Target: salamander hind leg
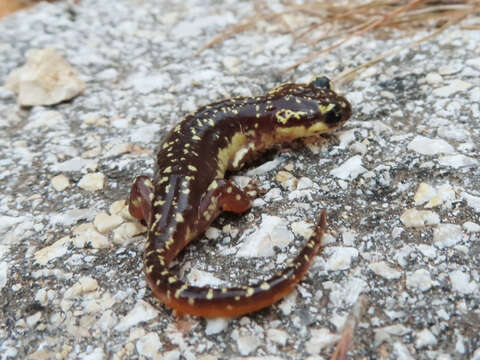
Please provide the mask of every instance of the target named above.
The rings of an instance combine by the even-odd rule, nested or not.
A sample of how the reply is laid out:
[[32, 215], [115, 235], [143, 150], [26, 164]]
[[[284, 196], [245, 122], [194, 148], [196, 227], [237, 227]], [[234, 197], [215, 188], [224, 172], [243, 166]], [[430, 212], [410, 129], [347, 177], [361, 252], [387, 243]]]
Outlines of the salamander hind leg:
[[152, 202], [154, 198], [154, 194], [155, 190], [154, 186], [151, 180], [145, 175], [141, 175], [136, 178], [133, 183], [131, 188], [129, 200], [129, 211], [132, 216], [141, 221], [143, 221], [149, 226], [151, 222], [152, 210]]

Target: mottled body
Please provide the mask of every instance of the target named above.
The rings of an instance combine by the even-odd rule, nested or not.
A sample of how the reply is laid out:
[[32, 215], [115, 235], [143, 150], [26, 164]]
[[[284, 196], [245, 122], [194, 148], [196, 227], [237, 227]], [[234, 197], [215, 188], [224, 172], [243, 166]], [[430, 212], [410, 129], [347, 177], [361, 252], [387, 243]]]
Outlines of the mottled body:
[[196, 287], [188, 285], [176, 278], [169, 270], [169, 264], [188, 243], [206, 230], [221, 211], [245, 212], [250, 208], [255, 192], [251, 186], [244, 190], [239, 189], [232, 181], [224, 179], [225, 171], [239, 169], [248, 161], [275, 144], [326, 132], [341, 126], [351, 116], [351, 107], [346, 99], [332, 91], [329, 80], [324, 77], [317, 77], [307, 84], [284, 84], [260, 97], [241, 97], [229, 99], [208, 105], [189, 115], [170, 132], [160, 147], [157, 156], [157, 168], [154, 181], [142, 175], [136, 179], [132, 187], [129, 208], [132, 215], [145, 222], [148, 228], [148, 235], [144, 258], [144, 266], [148, 282], [154, 294], [167, 305], [180, 313], [188, 313], [206, 317], [237, 316], [266, 307], [288, 294], [303, 277], [320, 246], [325, 226], [325, 211], [321, 215], [315, 233], [300, 253], [284, 270], [268, 280], [255, 285], [235, 288], [222, 288]]

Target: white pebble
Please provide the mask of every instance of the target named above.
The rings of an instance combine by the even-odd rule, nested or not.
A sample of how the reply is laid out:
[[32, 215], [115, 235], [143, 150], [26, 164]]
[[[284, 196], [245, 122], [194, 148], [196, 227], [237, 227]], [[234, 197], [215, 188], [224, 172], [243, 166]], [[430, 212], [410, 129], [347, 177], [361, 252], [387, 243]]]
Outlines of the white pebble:
[[208, 337], [208, 335], [212, 335], [220, 333], [225, 330], [228, 326], [229, 320], [225, 318], [214, 318], [212, 319], [207, 319], [206, 322], [206, 326], [205, 333]]
[[66, 189], [70, 186], [70, 182], [68, 178], [65, 175], [61, 174], [56, 176], [51, 179], [51, 184], [54, 189], [58, 191], [62, 191]]
[[461, 241], [463, 237], [463, 233], [462, 229], [460, 225], [450, 224], [439, 224], [434, 230], [433, 235], [433, 239], [434, 245], [441, 249], [447, 247], [451, 247], [455, 245]]
[[97, 191], [103, 189], [103, 188], [105, 184], [105, 175], [101, 173], [89, 173], [84, 175], [81, 179], [78, 184], [79, 187], [87, 191]]
[[114, 329], [121, 332], [125, 331], [134, 326], [140, 323], [148, 321], [153, 319], [158, 316], [158, 310], [149, 304], [142, 300], [139, 300], [132, 309], [132, 310], [123, 317]]
[[368, 170], [362, 166], [362, 157], [359, 155], [355, 155], [343, 163], [343, 164], [336, 168], [331, 170], [330, 173], [331, 175], [343, 180], [353, 180]]
[[288, 230], [286, 221], [279, 217], [262, 214], [262, 221], [258, 229], [253, 233], [247, 236], [242, 245], [237, 253], [237, 256], [244, 257], [257, 257], [261, 256], [266, 257], [273, 256], [275, 253], [273, 248], [276, 246], [280, 248], [284, 248], [293, 241], [293, 234]]
[[462, 225], [465, 230], [469, 233], [473, 233], [480, 232], [480, 225], [476, 223], [468, 221]]
[[390, 267], [388, 263], [387, 263], [383, 261], [381, 262], [373, 263], [369, 265], [369, 267], [375, 274], [383, 277], [389, 280], [401, 278], [401, 272], [394, 269]]
[[344, 270], [349, 269], [351, 265], [352, 259], [358, 257], [359, 253], [358, 250], [352, 247], [330, 247], [324, 250], [328, 258], [326, 265], [326, 271], [333, 271]]
[[454, 149], [449, 143], [442, 139], [431, 139], [423, 136], [417, 135], [407, 146], [408, 150], [411, 150], [424, 155], [434, 155], [443, 153], [446, 154], [451, 154], [456, 153]]
[[431, 277], [430, 272], [424, 269], [420, 269], [413, 272], [407, 274], [406, 280], [406, 284], [407, 288], [413, 289], [417, 289], [423, 292], [428, 290], [432, 287], [433, 283]]
[[440, 223], [439, 215], [432, 211], [424, 210], [408, 209], [401, 215], [400, 219], [403, 224], [407, 227], [414, 227], [418, 228], [423, 227], [429, 225], [436, 225]]
[[417, 348], [421, 348], [426, 347], [430, 345], [434, 345], [438, 342], [437, 341], [435, 337], [428, 329], [424, 329], [416, 334], [416, 338], [415, 345]]
[[463, 294], [470, 294], [475, 293], [478, 289], [478, 285], [474, 281], [470, 281], [470, 275], [459, 270], [455, 270], [450, 273], [449, 276], [452, 285], [452, 289], [456, 292]]
[[340, 338], [340, 336], [331, 332], [326, 328], [319, 329], [311, 329], [311, 338], [305, 344], [305, 349], [310, 355], [318, 354], [324, 349], [336, 343]]

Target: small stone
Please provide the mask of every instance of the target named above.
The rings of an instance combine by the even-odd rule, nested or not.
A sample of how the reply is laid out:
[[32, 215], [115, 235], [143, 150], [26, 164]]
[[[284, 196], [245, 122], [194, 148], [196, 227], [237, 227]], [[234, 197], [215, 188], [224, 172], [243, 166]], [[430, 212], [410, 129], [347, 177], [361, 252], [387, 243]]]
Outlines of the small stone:
[[232, 73], [234, 74], [238, 72], [239, 70], [240, 60], [236, 57], [227, 56], [222, 59], [222, 62], [226, 69], [227, 69]]
[[63, 237], [55, 242], [51, 245], [43, 248], [39, 250], [34, 253], [35, 262], [41, 265], [45, 265], [51, 260], [62, 256], [68, 251], [67, 247], [69, 242], [71, 242], [71, 238], [67, 237]]
[[462, 229], [460, 225], [450, 224], [440, 224], [434, 229], [433, 236], [433, 241], [435, 246], [441, 249], [447, 247], [451, 247], [455, 245], [461, 241], [463, 237], [463, 233]]
[[86, 86], [84, 82], [79, 79], [77, 73], [61, 56], [55, 49], [33, 49], [28, 51], [26, 55], [27, 61], [25, 65], [12, 71], [8, 76], [5, 83], [6, 88], [13, 91], [18, 94], [17, 103], [23, 106], [46, 105], [53, 105], [72, 98], [76, 96], [84, 90]]
[[358, 250], [352, 247], [329, 247], [324, 250], [328, 258], [327, 262], [325, 267], [327, 271], [336, 271], [349, 269], [351, 265], [352, 259], [358, 257], [359, 253]]
[[465, 192], [462, 193], [462, 198], [466, 201], [468, 206], [472, 207], [475, 212], [480, 213], [480, 196], [477, 196], [471, 195]]
[[369, 268], [376, 274], [385, 278], [389, 280], [401, 278], [401, 272], [397, 271], [390, 267], [388, 263], [382, 261], [382, 262], [373, 263], [369, 265]]
[[29, 121], [25, 128], [29, 130], [41, 128], [47, 128], [54, 129], [59, 127], [65, 120], [61, 112], [50, 110], [46, 111], [42, 111], [36, 112], [28, 119]]
[[415, 346], [418, 348], [422, 348], [426, 347], [430, 345], [434, 345], [438, 342], [437, 341], [435, 337], [428, 329], [425, 329], [417, 333], [416, 337]]
[[98, 249], [106, 248], [110, 247], [110, 243], [107, 237], [101, 234], [97, 231], [92, 223], [83, 223], [73, 228], [73, 232], [75, 236], [73, 239], [73, 244], [78, 248], [82, 248], [88, 245]]
[[0, 262], [0, 291], [4, 288], [7, 283], [8, 277], [8, 263], [6, 262]]
[[336, 343], [341, 337], [337, 334], [332, 333], [326, 328], [319, 329], [311, 329], [311, 338], [305, 344], [305, 348], [306, 352], [312, 355], [318, 354], [324, 349]]
[[87, 293], [94, 291], [98, 288], [98, 284], [97, 280], [91, 277], [84, 276], [86, 277], [81, 277], [74, 285], [65, 291], [64, 296], [65, 299], [72, 299], [82, 294]]
[[407, 227], [414, 227], [418, 228], [427, 226], [428, 225], [436, 225], [440, 223], [439, 215], [432, 211], [424, 210], [408, 209], [401, 215], [400, 219], [403, 224]]
[[39, 311], [32, 315], [27, 317], [26, 319], [26, 323], [29, 328], [33, 328], [37, 325], [41, 318], [42, 314], [43, 313]]
[[432, 85], [437, 85], [442, 83], [443, 79], [441, 75], [437, 73], [428, 73], [425, 78], [426, 82]]
[[237, 345], [239, 353], [244, 356], [245, 356], [253, 352], [257, 349], [257, 347], [261, 345], [260, 339], [258, 337], [251, 335], [240, 335], [236, 340]]
[[70, 182], [68, 178], [65, 175], [61, 174], [56, 176], [51, 179], [51, 184], [54, 189], [58, 191], [63, 191], [69, 187], [70, 186]]
[[105, 184], [105, 175], [101, 173], [89, 173], [85, 175], [84, 175], [78, 184], [79, 187], [87, 191], [95, 191], [102, 190]]
[[413, 356], [410, 353], [407, 347], [407, 346], [400, 342], [396, 342], [393, 344], [393, 348], [394, 358], [398, 360], [415, 360]]
[[142, 300], [139, 300], [135, 305], [130, 312], [125, 315], [120, 321], [114, 329], [121, 332], [125, 331], [136, 325], [153, 319], [158, 316], [158, 311], [154, 307]]
[[207, 322], [205, 330], [205, 333], [208, 337], [208, 335], [212, 335], [220, 333], [225, 330], [228, 326], [229, 320], [224, 318], [215, 318], [211, 319], [206, 319]]
[[210, 287], [218, 287], [226, 285], [224, 281], [214, 276], [212, 273], [193, 268], [186, 277], [188, 282], [194, 286], [203, 287], [207, 286]]
[[100, 213], [95, 217], [94, 224], [97, 230], [101, 233], [106, 233], [116, 228], [124, 222], [122, 221], [124, 221], [122, 217], [117, 215], [108, 215], [107, 213], [103, 212], [101, 213]]
[[470, 275], [459, 270], [455, 270], [450, 273], [449, 276], [452, 285], [452, 289], [456, 292], [463, 294], [470, 294], [475, 293], [478, 289], [478, 285], [474, 281], [470, 281]]
[[453, 200], [455, 200], [455, 193], [451, 185], [447, 184], [440, 185], [436, 188], [430, 185], [425, 183], [421, 183], [414, 197], [415, 205], [424, 205], [425, 208], [430, 208], [445, 204], [446, 207], [450, 207]]
[[267, 332], [267, 337], [270, 341], [278, 344], [282, 346], [285, 346], [287, 342], [288, 338], [288, 334], [286, 331], [279, 329], [269, 329]]
[[465, 230], [469, 233], [475, 233], [480, 232], [480, 224], [478, 224], [473, 222], [467, 221], [462, 225]]
[[433, 283], [430, 274], [426, 269], [420, 269], [413, 272], [407, 274], [406, 280], [406, 284], [407, 288], [413, 289], [417, 289], [423, 292], [428, 290], [432, 287]]
[[314, 232], [314, 225], [310, 223], [308, 223], [304, 221], [299, 221], [291, 224], [291, 227], [292, 231], [295, 235], [299, 235], [306, 239], [310, 239], [312, 236]]
[[478, 160], [461, 154], [456, 154], [458, 155], [453, 155], [443, 156], [438, 159], [438, 163], [442, 166], [454, 168], [454, 169], [474, 167], [479, 165], [480, 163]]
[[390, 341], [392, 336], [403, 336], [411, 332], [410, 329], [400, 324], [395, 324], [397, 325], [392, 325], [380, 328], [374, 330], [375, 334], [374, 343], [377, 346], [381, 344], [386, 341]]
[[423, 136], [417, 135], [407, 146], [408, 150], [411, 150], [423, 155], [449, 154], [456, 153], [453, 147], [443, 139], [431, 139]]
[[286, 221], [279, 217], [262, 214], [262, 221], [258, 229], [253, 233], [247, 236], [242, 245], [237, 253], [237, 256], [244, 257], [267, 257], [275, 255], [274, 247], [284, 248], [293, 241], [293, 234], [288, 230]]
[[433, 90], [433, 95], [437, 96], [438, 97], [450, 97], [459, 92], [464, 92], [469, 89], [473, 86], [472, 84], [461, 80], [453, 80], [449, 85], [438, 88]]
[[181, 356], [181, 354], [179, 350], [175, 349], [174, 350], [168, 351], [163, 354], [162, 360], [179, 360]]
[[343, 180], [347, 180], [350, 181], [356, 179], [360, 175], [368, 171], [362, 165], [362, 159], [360, 155], [355, 155], [343, 163], [343, 164], [336, 168], [331, 170], [330, 173], [331, 175]]
[[128, 222], [122, 224], [118, 227], [114, 229], [113, 233], [114, 233], [113, 241], [115, 244], [125, 246], [129, 244], [135, 236], [139, 235], [146, 232], [147, 228], [141, 224], [137, 223]]
[[161, 342], [159, 337], [157, 333], [151, 332], [138, 339], [136, 343], [136, 347], [138, 354], [147, 358], [151, 359], [155, 359], [157, 354], [161, 347]]
[[298, 180], [289, 172], [281, 170], [276, 174], [275, 179], [278, 183], [279, 182], [282, 187], [282, 188], [290, 190], [295, 190], [297, 186]]

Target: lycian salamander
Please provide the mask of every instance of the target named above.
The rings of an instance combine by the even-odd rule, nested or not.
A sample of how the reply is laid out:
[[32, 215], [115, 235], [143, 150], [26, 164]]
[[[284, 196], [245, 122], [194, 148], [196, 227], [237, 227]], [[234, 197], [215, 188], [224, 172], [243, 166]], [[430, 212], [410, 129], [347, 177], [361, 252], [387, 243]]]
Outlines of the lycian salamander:
[[188, 116], [171, 130], [159, 149], [157, 156], [157, 169], [154, 181], [145, 176], [138, 176], [131, 187], [129, 210], [134, 217], [145, 222], [148, 228], [148, 235], [144, 255], [144, 266], [148, 282], [155, 296], [179, 313], [185, 313], [208, 317], [232, 317], [255, 311], [270, 305], [288, 294], [304, 276], [320, 246], [326, 223], [326, 212], [321, 213], [314, 235], [296, 257], [285, 269], [269, 279], [253, 285], [231, 288], [196, 287], [185, 284], [169, 271], [169, 264], [187, 244], [205, 231], [222, 210], [241, 213], [248, 210], [254, 197], [250, 188], [243, 190], [224, 177], [226, 171], [239, 169], [248, 161], [275, 144], [289, 141], [302, 137], [324, 133], [340, 127], [351, 115], [351, 106], [347, 100], [333, 91], [330, 80], [323, 76], [318, 76], [306, 84], [286, 83], [259, 97], [238, 97], [217, 102], [203, 107]]

